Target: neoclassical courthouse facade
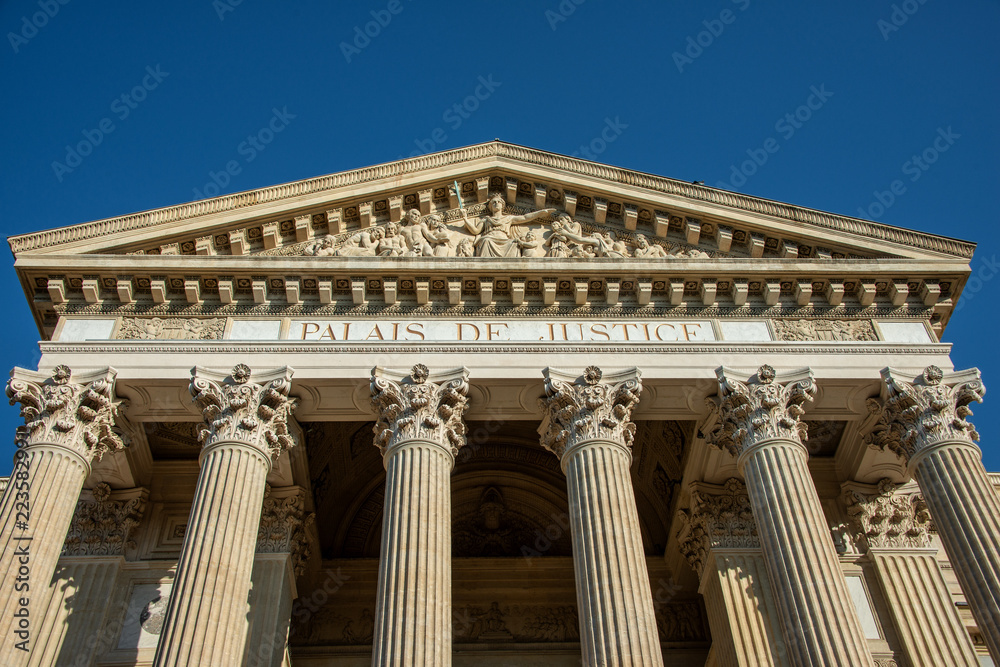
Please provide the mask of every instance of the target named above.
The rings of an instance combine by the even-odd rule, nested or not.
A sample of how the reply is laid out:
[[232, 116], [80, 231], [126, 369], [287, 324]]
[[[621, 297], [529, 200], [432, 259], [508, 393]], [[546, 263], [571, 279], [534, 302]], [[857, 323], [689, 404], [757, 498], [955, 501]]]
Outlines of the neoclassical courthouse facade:
[[38, 369], [14, 368], [6, 392], [23, 416], [14, 468], [2, 497], [1, 665], [531, 666], [794, 665], [972, 667], [1000, 663], [1000, 481], [983, 468], [970, 408], [985, 395], [978, 370], [955, 369], [941, 337], [966, 281], [974, 244], [560, 156], [497, 141], [334, 175], [10, 238], [16, 269], [41, 337]]

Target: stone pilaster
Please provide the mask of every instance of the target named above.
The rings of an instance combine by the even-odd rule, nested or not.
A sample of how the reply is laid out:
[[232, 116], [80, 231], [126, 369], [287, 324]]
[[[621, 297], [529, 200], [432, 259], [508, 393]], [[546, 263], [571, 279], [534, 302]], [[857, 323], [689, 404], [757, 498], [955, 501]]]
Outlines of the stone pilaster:
[[971, 667], [979, 665], [971, 640], [956, 610], [936, 558], [936, 549], [932, 548], [928, 529], [929, 518], [921, 503], [911, 496], [896, 493], [894, 483], [885, 478], [877, 486], [849, 483], [843, 485], [843, 496], [856, 542], [867, 552], [885, 597], [908, 662], [913, 667], [933, 667], [944, 664]]
[[734, 371], [718, 368], [717, 422], [707, 437], [709, 442], [734, 454], [744, 478], [774, 595], [779, 621], [790, 662], [796, 665], [874, 665], [836, 554], [830, 533], [807, 463], [808, 454], [802, 440], [806, 437], [806, 425], [800, 421], [805, 403], [814, 399], [815, 385], [808, 370], [777, 380], [774, 369], [765, 365], [747, 382], [736, 379]]
[[380, 368], [373, 368], [371, 382], [372, 405], [377, 418], [374, 441], [382, 453], [387, 474], [374, 635], [372, 665], [376, 667], [416, 667], [426, 665], [446, 667], [452, 662], [451, 547], [451, 508], [450, 475], [457, 452], [465, 443], [465, 426], [462, 418], [467, 404], [468, 371], [464, 368], [433, 375], [420, 363], [407, 375]]
[[58, 566], [49, 589], [48, 605], [36, 628], [39, 640], [31, 654], [27, 665], [41, 667], [57, 664], [90, 665], [107, 646], [109, 640], [105, 636], [105, 617], [127, 552], [136, 547], [132, 537], [144, 510], [148, 492], [141, 488], [114, 491], [106, 484], [100, 483], [91, 491], [83, 491], [75, 511]]
[[308, 522], [313, 521], [313, 515], [305, 513], [305, 491], [299, 487], [272, 488], [268, 486], [265, 492], [252, 575], [249, 630], [243, 665], [247, 667], [281, 667], [284, 658], [291, 617], [292, 603], [296, 596], [295, 578], [302, 573], [310, 554], [305, 528]]
[[968, 406], [974, 402], [981, 402], [985, 389], [977, 369], [947, 374], [931, 365], [916, 377], [888, 368], [882, 370], [883, 386], [879, 418], [866, 440], [871, 446], [896, 452], [905, 462], [909, 473], [917, 480], [940, 537], [994, 661], [1000, 662], [1000, 508], [1000, 499], [991, 485], [981, 459], [981, 452], [975, 443], [979, 438], [972, 424], [965, 419], [972, 414]]
[[289, 397], [291, 369], [285, 368], [252, 378], [250, 368], [240, 363], [229, 376], [195, 367], [190, 389], [203, 414], [201, 467], [178, 567], [153, 665], [188, 665], [239, 666], [242, 662], [246, 646], [248, 603], [255, 546], [259, 530], [266, 477], [278, 455], [296, 443], [287, 426], [296, 401]]
[[599, 368], [590, 366], [581, 377], [552, 369], [545, 369], [544, 416], [539, 430], [542, 445], [559, 457], [567, 482], [583, 662], [588, 667], [659, 666], [663, 664], [630, 473], [632, 440], [635, 428], [630, 412], [638, 402], [642, 386], [639, 371], [635, 368], [605, 377]]
[[682, 527], [678, 537], [680, 549], [700, 578], [699, 591], [704, 599], [712, 632], [713, 653], [717, 664], [723, 667], [789, 665], [787, 654], [777, 622], [777, 614], [749, 498], [744, 485], [739, 479], [732, 478], [722, 486], [700, 483], [692, 484], [690, 508], [680, 512]]
[[[0, 560], [0, 609], [4, 610], [0, 624], [0, 665], [24, 665], [29, 654], [17, 648], [18, 642], [29, 649], [46, 640], [37, 633], [45, 611], [48, 586], [56, 567], [85, 479], [89, 474], [92, 461], [107, 452], [124, 449], [124, 442], [113, 429], [120, 403], [114, 395], [115, 369], [73, 376], [69, 367], [56, 366], [51, 376], [15, 368], [5, 390], [11, 404], [20, 403], [25, 424], [18, 428], [16, 436], [18, 448], [9, 484], [0, 503], [0, 540], [3, 550]], [[27, 617], [14, 615], [26, 609]], [[21, 600], [28, 600], [27, 606], [22, 608]]]

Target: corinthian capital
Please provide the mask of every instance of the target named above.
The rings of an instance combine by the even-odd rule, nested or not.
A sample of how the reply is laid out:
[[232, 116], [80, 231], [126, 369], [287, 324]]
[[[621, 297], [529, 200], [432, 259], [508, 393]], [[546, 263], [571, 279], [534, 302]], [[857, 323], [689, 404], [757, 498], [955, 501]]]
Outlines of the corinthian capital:
[[545, 413], [539, 430], [542, 445], [561, 458], [569, 445], [590, 440], [605, 440], [631, 447], [636, 426], [630, 421], [633, 408], [639, 401], [642, 388], [639, 369], [634, 368], [605, 376], [599, 367], [589, 366], [580, 377], [547, 367], [543, 372], [545, 379], [545, 396], [539, 402]]
[[239, 363], [229, 375], [198, 367], [193, 368], [190, 391], [202, 411], [204, 422], [199, 430], [199, 439], [205, 447], [220, 442], [241, 442], [256, 448], [273, 461], [284, 451], [296, 444], [294, 436], [289, 430], [288, 421], [297, 401], [289, 396], [293, 369], [286, 367], [252, 377], [251, 368]]
[[417, 363], [408, 375], [377, 367], [372, 370], [371, 383], [371, 402], [377, 416], [374, 441], [384, 455], [393, 447], [406, 441], [419, 440], [437, 443], [456, 455], [465, 442], [465, 425], [463, 419], [468, 400], [468, 369], [460, 368], [432, 375], [426, 366]]
[[256, 553], [291, 553], [295, 574], [299, 575], [304, 571], [310, 552], [306, 531], [306, 526], [315, 519], [312, 513], [307, 515], [305, 511], [305, 491], [300, 487], [273, 488], [266, 485], [256, 549]]
[[974, 427], [966, 418], [973, 414], [968, 404], [982, 402], [985, 391], [978, 368], [946, 374], [938, 366], [927, 367], [919, 376], [912, 376], [890, 368], [882, 369], [883, 387], [881, 401], [872, 406], [880, 412], [877, 422], [865, 439], [866, 444], [879, 449], [888, 449], [909, 462], [915, 454], [933, 445], [949, 442], [978, 442], [979, 436]]
[[136, 548], [132, 539], [132, 534], [139, 523], [145, 507], [148, 491], [138, 488], [121, 491], [112, 491], [106, 483], [98, 483], [90, 493], [84, 492], [76, 508], [63, 548], [62, 556], [104, 556], [123, 555], [126, 548]]
[[678, 541], [681, 551], [699, 576], [703, 573], [709, 551], [713, 549], [752, 549], [761, 548], [749, 498], [743, 483], [735, 478], [730, 478], [722, 486], [704, 483], [692, 483], [691, 488], [691, 509], [679, 511], [682, 527], [678, 535]]
[[18, 428], [16, 438], [20, 446], [51, 444], [64, 446], [76, 452], [89, 463], [95, 458], [99, 460], [105, 452], [122, 450], [126, 444], [113, 429], [121, 401], [116, 399], [114, 392], [115, 370], [110, 367], [102, 371], [77, 375], [74, 379], [68, 366], [58, 365], [49, 376], [19, 368], [14, 368], [5, 390], [11, 404], [20, 403], [24, 425]]
[[717, 421], [706, 437], [709, 443], [727, 451], [737, 457], [754, 444], [773, 439], [782, 439], [801, 442], [807, 439], [807, 426], [799, 420], [804, 413], [803, 404], [814, 400], [816, 390], [811, 371], [807, 369], [785, 375], [780, 380], [771, 366], [765, 364], [746, 382], [736, 379], [732, 370], [721, 367], [716, 370], [719, 389], [717, 397], [710, 399], [717, 411]]
[[930, 546], [930, 516], [924, 503], [914, 494], [897, 493], [898, 486], [887, 478], [881, 480], [877, 486], [846, 482], [843, 486], [843, 498], [846, 506], [851, 528], [859, 542], [869, 548], [924, 548]]

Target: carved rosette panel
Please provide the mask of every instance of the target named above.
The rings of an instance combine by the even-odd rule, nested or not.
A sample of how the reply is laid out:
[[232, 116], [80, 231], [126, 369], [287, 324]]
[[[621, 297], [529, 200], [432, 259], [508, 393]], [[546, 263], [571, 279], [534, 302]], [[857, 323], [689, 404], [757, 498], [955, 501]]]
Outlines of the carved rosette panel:
[[639, 401], [642, 387], [639, 369], [619, 373], [604, 381], [602, 369], [590, 365], [579, 379], [571, 380], [571, 376], [552, 369], [545, 369], [545, 396], [539, 400], [545, 415], [539, 429], [542, 445], [561, 458], [569, 445], [589, 440], [601, 440], [615, 442], [631, 448], [636, 426], [631, 421], [632, 410]]
[[124, 317], [115, 338], [122, 340], [148, 340], [163, 339], [186, 340], [218, 340], [222, 338], [225, 326], [225, 318], [154, 318]]
[[440, 375], [433, 382], [426, 366], [418, 363], [407, 376], [390, 377], [393, 373], [380, 368], [373, 369], [371, 379], [371, 404], [378, 418], [374, 426], [374, 443], [384, 455], [391, 448], [406, 441], [419, 440], [437, 443], [449, 450], [454, 457], [465, 443], [466, 428], [463, 419], [468, 401], [468, 371], [463, 368]]
[[6, 392], [11, 404], [21, 403], [20, 413], [25, 423], [17, 429], [16, 440], [20, 447], [41, 444], [55, 444], [70, 448], [86, 460], [100, 459], [105, 452], [123, 450], [126, 444], [114, 428], [122, 401], [116, 399], [114, 392], [115, 370], [110, 368], [96, 374], [89, 374], [77, 382], [71, 381], [72, 371], [68, 366], [58, 365], [48, 379], [37, 373], [16, 368], [6, 387]]
[[682, 527], [677, 539], [681, 550], [699, 577], [703, 574], [708, 553], [713, 549], [760, 549], [760, 543], [749, 497], [744, 485], [739, 479], [731, 478], [721, 486], [702, 483], [692, 484], [690, 509], [679, 511]]
[[311, 554], [305, 528], [314, 518], [314, 514], [305, 514], [305, 492], [300, 489], [289, 495], [280, 495], [267, 484], [266, 488], [256, 546], [256, 553], [288, 553], [292, 555], [292, 561], [296, 576], [301, 575]]
[[251, 368], [239, 363], [225, 379], [216, 379], [203, 369], [195, 368], [189, 390], [202, 411], [204, 421], [199, 431], [199, 441], [205, 446], [220, 442], [242, 442], [257, 448], [273, 461], [284, 451], [297, 443], [289, 429], [288, 422], [297, 400], [289, 396], [292, 369], [286, 368], [262, 382], [251, 382]]
[[880, 413], [877, 422], [865, 439], [867, 445], [884, 450], [888, 449], [908, 462], [916, 453], [936, 444], [947, 442], [977, 442], [980, 435], [966, 418], [973, 414], [968, 405], [982, 402], [985, 391], [978, 369], [945, 375], [941, 369], [933, 365], [927, 367], [922, 374], [911, 380], [888, 367], [881, 372], [884, 384], [882, 402], [870, 401], [869, 408]]
[[788, 341], [877, 341], [878, 337], [870, 320], [859, 320], [853, 321], [801, 319], [797, 320], [774, 320], [775, 331], [779, 340]]
[[132, 539], [132, 533], [139, 523], [146, 504], [146, 493], [143, 491], [129, 498], [113, 497], [113, 492], [107, 484], [99, 483], [93, 490], [93, 500], [81, 500], [77, 505], [62, 551], [62, 556], [103, 556], [124, 555], [125, 549], [134, 549], [136, 545]]
[[897, 485], [887, 478], [881, 480], [877, 486], [853, 484], [845, 484], [843, 495], [852, 530], [860, 543], [868, 548], [927, 548], [930, 544], [930, 517], [925, 505], [916, 496], [896, 493]]
[[721, 367], [716, 371], [719, 388], [718, 396], [709, 400], [717, 412], [717, 421], [706, 437], [709, 443], [724, 450], [737, 457], [750, 446], [767, 440], [782, 439], [800, 442], [807, 440], [807, 425], [800, 420], [804, 412], [803, 405], [815, 399], [816, 387], [810, 371], [804, 372], [784, 383], [777, 381], [775, 370], [767, 365], [762, 365], [756, 375], [745, 382], [735, 379], [730, 371]]

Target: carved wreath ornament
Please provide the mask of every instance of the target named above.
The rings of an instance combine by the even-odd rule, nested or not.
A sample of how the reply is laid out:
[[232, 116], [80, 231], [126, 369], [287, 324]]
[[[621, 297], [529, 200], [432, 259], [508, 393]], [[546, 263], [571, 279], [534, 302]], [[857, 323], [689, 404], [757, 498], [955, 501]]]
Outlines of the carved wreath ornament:
[[245, 442], [258, 448], [274, 460], [285, 450], [295, 445], [294, 438], [288, 429], [288, 419], [297, 402], [289, 396], [291, 384], [289, 374], [262, 384], [250, 382], [251, 370], [246, 364], [238, 364], [225, 381], [220, 382], [195, 374], [190, 385], [190, 390], [203, 415], [204, 423], [199, 430], [199, 440], [205, 445], [223, 441]]
[[775, 382], [776, 372], [770, 365], [764, 365], [759, 368], [756, 377], [744, 382], [729, 377], [723, 368], [717, 370], [719, 392], [717, 397], [709, 400], [718, 411], [719, 418], [714, 428], [705, 436], [709, 442], [737, 457], [748, 447], [759, 442], [774, 439], [786, 439], [799, 442], [807, 440], [807, 425], [800, 420], [804, 412], [803, 405], [813, 400], [816, 392], [815, 384], [811, 377], [783, 384]]
[[421, 363], [413, 367], [409, 377], [398, 382], [378, 375], [374, 370], [371, 379], [371, 402], [378, 418], [374, 426], [375, 442], [384, 455], [392, 445], [409, 440], [426, 440], [446, 446], [454, 456], [465, 443], [465, 428], [463, 417], [467, 404], [468, 383], [465, 377], [458, 377], [439, 383], [429, 381], [429, 369]]
[[49, 379], [38, 381], [21, 376], [11, 377], [5, 390], [11, 405], [21, 403], [20, 413], [25, 423], [17, 429], [16, 439], [19, 446], [39, 444], [57, 444], [71, 448], [87, 460], [100, 459], [105, 452], [123, 450], [126, 444], [113, 428], [121, 402], [115, 399], [113, 388], [115, 372], [110, 368], [99, 377], [87, 383], [71, 383], [72, 371], [68, 366], [58, 365]]
[[582, 384], [559, 379], [546, 372], [545, 381], [545, 396], [540, 401], [540, 405], [546, 412], [546, 420], [542, 423], [541, 444], [561, 458], [567, 447], [574, 443], [589, 440], [607, 440], [631, 447], [636, 427], [631, 421], [631, 412], [640, 399], [642, 384], [638, 374], [618, 382], [602, 382], [603, 374], [600, 368], [591, 366], [584, 370]]
[[881, 371], [886, 388], [886, 397], [881, 407], [874, 401], [871, 407], [881, 411], [878, 421], [864, 442], [878, 449], [888, 449], [907, 461], [917, 452], [932, 444], [951, 441], [972, 442], [979, 440], [979, 434], [966, 418], [973, 414], [968, 405], [981, 402], [986, 388], [978, 376], [972, 380], [951, 385], [944, 383], [944, 373], [939, 367], [931, 365], [912, 381], [905, 381], [889, 369]]

